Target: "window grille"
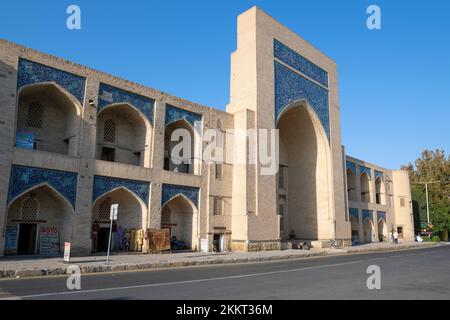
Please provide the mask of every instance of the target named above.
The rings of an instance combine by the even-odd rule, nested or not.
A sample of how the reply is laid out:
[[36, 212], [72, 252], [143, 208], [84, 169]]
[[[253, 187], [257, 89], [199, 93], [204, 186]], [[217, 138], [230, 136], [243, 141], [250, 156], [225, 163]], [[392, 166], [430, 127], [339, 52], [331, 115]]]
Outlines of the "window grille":
[[38, 102], [33, 102], [29, 104], [28, 109], [27, 120], [26, 125], [29, 127], [38, 128], [42, 128], [44, 107]]
[[115, 142], [116, 140], [116, 124], [114, 120], [110, 119], [109, 119], [105, 121], [104, 126], [104, 141], [111, 142]]
[[22, 211], [21, 209], [22, 220], [28, 220], [32, 221], [33, 220], [37, 220], [38, 216], [39, 206], [39, 202], [35, 199], [32, 197], [27, 197], [22, 203]]

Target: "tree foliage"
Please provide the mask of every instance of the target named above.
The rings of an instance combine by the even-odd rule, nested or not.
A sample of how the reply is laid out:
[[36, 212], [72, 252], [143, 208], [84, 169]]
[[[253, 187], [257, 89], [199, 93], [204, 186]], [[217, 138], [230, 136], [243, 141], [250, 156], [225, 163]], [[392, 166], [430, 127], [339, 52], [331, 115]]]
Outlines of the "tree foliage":
[[414, 164], [411, 163], [401, 168], [409, 171], [412, 193], [412, 197], [413, 201], [417, 202], [417, 206], [420, 211], [420, 217], [421, 221], [426, 221], [426, 206], [425, 185], [420, 183], [429, 182], [439, 182], [428, 185], [428, 189], [430, 212], [430, 218], [434, 231], [439, 232], [446, 231], [450, 231], [450, 155], [446, 157], [445, 152], [441, 150], [432, 151], [426, 150], [422, 152], [421, 157], [415, 160]]

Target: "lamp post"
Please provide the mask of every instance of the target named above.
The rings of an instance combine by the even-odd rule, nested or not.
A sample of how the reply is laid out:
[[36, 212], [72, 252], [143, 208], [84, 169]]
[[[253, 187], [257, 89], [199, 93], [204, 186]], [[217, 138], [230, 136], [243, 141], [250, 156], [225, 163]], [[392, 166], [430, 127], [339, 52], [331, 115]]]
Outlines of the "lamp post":
[[427, 182], [413, 182], [413, 184], [416, 184], [425, 185], [426, 193], [426, 197], [427, 215], [427, 221], [428, 225], [430, 222], [429, 205], [428, 188], [428, 184], [440, 183], [440, 181], [431, 181]]

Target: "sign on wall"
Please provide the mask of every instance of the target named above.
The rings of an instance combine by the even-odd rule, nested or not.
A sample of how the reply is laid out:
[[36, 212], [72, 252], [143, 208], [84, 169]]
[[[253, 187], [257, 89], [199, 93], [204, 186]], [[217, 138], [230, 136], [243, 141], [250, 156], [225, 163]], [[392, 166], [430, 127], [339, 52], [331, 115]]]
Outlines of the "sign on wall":
[[17, 254], [18, 231], [17, 227], [8, 227], [6, 228], [5, 241], [5, 254], [9, 255], [13, 255]]
[[35, 137], [33, 132], [27, 131], [18, 131], [16, 135], [16, 147], [25, 149], [29, 149], [33, 150], [34, 148]]
[[60, 252], [60, 244], [59, 233], [58, 228], [46, 227], [42, 227], [40, 233], [40, 254], [43, 255], [58, 255]]

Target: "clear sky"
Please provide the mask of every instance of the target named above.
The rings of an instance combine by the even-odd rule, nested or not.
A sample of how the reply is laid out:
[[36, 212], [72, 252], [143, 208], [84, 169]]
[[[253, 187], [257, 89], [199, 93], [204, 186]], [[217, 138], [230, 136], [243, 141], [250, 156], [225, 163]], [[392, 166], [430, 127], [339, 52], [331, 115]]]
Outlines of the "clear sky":
[[[343, 142], [349, 155], [393, 169], [419, 157], [422, 150], [440, 148], [450, 152], [450, 0], [411, 1], [397, 0], [382, 1], [338, 0], [326, 1], [287, 0], [257, 1], [235, 0], [183, 0], [175, 1], [131, 0], [125, 1], [75, 0], [5, 1], [0, 4], [0, 37], [48, 53], [167, 92], [186, 99], [224, 110], [229, 98], [230, 53], [236, 49], [236, 16], [255, 4], [331, 57], [338, 65]], [[378, 4], [382, 11], [382, 30], [372, 32], [366, 28], [366, 10], [369, 4]], [[71, 3], [81, 6], [82, 30], [71, 31], [66, 28], [66, 9]]]

